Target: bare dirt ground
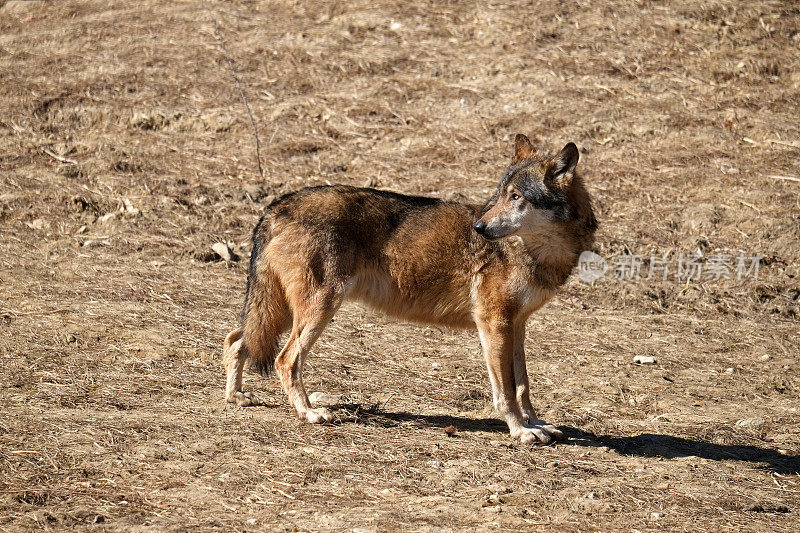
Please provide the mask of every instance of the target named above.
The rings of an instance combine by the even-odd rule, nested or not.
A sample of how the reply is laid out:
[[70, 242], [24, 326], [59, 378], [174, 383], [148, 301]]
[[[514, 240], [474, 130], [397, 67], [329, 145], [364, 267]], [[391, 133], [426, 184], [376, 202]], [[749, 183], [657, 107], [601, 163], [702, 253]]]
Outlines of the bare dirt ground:
[[[587, 530], [796, 531], [800, 524], [800, 363], [797, 359], [800, 329], [800, 8], [792, 1], [404, 2], [374, 0], [347, 2], [0, 2], [0, 42], [0, 529], [183, 530]], [[316, 347], [305, 375], [310, 389], [336, 396], [338, 423], [315, 427], [297, 422], [276, 381], [246, 374], [246, 383], [266, 401], [257, 408], [226, 408], [222, 401], [221, 340], [236, 325], [245, 282], [250, 233], [265, 203], [274, 196], [311, 184], [346, 183], [481, 202], [487, 198], [509, 160], [513, 133], [533, 134], [551, 150], [573, 140], [582, 148], [581, 166], [602, 222], [595, 251], [611, 262], [611, 271], [591, 286], [575, 278], [529, 324], [527, 347], [536, 407], [569, 438], [549, 448], [518, 445], [494, 416], [476, 334], [395, 323], [352, 304], [343, 308]], [[676, 257], [700, 250], [703, 254], [762, 255], [758, 279], [615, 279], [614, 257], [640, 253], [647, 273], [650, 255]], [[234, 66], [257, 126], [264, 177], [257, 170], [253, 129], [230, 67]], [[229, 241], [241, 260], [225, 263], [209, 251], [217, 241]], [[656, 357], [655, 365], [632, 365], [636, 355]]]

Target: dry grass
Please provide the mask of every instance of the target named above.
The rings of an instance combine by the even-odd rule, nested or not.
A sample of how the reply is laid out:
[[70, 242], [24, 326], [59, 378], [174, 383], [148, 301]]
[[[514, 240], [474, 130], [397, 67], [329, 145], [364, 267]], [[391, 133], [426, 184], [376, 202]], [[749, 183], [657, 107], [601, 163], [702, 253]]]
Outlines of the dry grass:
[[[764, 531], [797, 530], [800, 503], [798, 340], [800, 236], [799, 182], [800, 164], [800, 9], [792, 2], [663, 1], [503, 4], [371, 1], [322, 4], [318, 2], [1, 2], [0, 13], [0, 484], [0, 529], [224, 530], [487, 529]], [[316, 428], [296, 422], [274, 380], [246, 377], [269, 405], [250, 409], [223, 409], [220, 345], [235, 324], [245, 279], [245, 263], [209, 262], [210, 244], [223, 240], [246, 258], [250, 231], [268, 197], [306, 185], [337, 182], [481, 201], [500, 177], [515, 132], [531, 133], [553, 149], [572, 139], [581, 146], [583, 172], [597, 201], [602, 226], [596, 251], [609, 259], [620, 253], [760, 253], [764, 258], [758, 281], [617, 281], [610, 275], [590, 286], [574, 279], [529, 326], [528, 352], [538, 408], [570, 436], [566, 444], [532, 449], [514, 444], [489, 409], [488, 387], [475, 335], [393, 323], [353, 305], [343, 309], [317, 346], [306, 375], [313, 389], [340, 395], [339, 424]], [[264, 178], [257, 171], [253, 129], [227, 59], [232, 61], [258, 129]], [[633, 367], [633, 355], [655, 355], [658, 365]]]

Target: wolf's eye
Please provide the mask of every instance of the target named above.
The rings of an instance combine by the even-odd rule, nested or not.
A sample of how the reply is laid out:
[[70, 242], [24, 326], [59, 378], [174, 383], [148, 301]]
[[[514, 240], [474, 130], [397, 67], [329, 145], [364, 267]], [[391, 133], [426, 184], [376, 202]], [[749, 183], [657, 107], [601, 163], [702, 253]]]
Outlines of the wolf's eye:
[[522, 197], [518, 194], [514, 193], [512, 193], [510, 197], [511, 199], [515, 201], [520, 199]]

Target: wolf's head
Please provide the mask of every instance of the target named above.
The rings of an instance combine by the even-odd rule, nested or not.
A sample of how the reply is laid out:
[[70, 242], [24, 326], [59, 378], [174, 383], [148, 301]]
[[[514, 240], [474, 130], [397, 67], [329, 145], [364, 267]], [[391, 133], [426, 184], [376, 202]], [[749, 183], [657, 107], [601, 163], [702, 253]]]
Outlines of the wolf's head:
[[488, 240], [492, 240], [510, 236], [519, 236], [525, 238], [526, 234], [535, 233], [544, 226], [577, 219], [580, 215], [574, 201], [575, 188], [582, 188], [582, 184], [576, 182], [575, 168], [580, 158], [576, 144], [568, 143], [555, 157], [548, 157], [537, 152], [526, 135], [517, 134], [515, 141], [515, 155], [496, 191], [483, 208], [482, 215], [474, 225], [474, 230]]

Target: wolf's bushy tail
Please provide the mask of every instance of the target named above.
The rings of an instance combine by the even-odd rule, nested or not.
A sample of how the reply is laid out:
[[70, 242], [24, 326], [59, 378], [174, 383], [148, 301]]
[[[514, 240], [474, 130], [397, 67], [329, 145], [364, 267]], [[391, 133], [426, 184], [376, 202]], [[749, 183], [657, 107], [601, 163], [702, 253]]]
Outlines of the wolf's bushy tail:
[[288, 317], [288, 309], [282, 284], [263, 253], [263, 248], [271, 238], [270, 231], [263, 226], [270, 223], [263, 218], [254, 230], [253, 246], [250, 262], [245, 300], [242, 319], [243, 341], [252, 369], [264, 376], [271, 374], [279, 348], [278, 341], [285, 328]]

